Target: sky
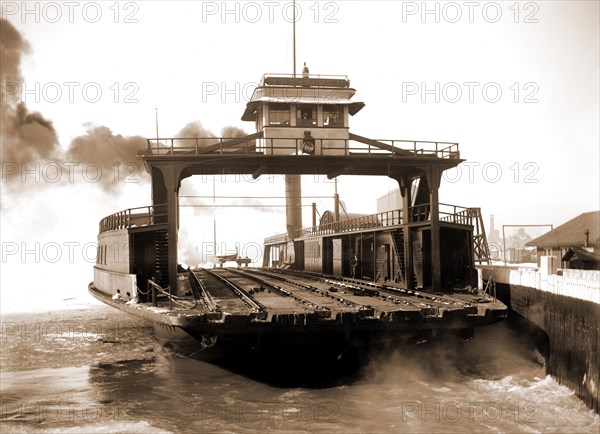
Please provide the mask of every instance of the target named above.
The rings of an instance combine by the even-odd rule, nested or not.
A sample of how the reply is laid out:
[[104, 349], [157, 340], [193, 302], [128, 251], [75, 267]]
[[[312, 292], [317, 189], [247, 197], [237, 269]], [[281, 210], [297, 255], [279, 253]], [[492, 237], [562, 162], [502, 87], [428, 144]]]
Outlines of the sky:
[[[240, 119], [253, 88], [265, 73], [292, 73], [293, 63], [292, 2], [237, 2], [5, 2], [1, 4], [2, 138], [0, 305], [1, 311], [62, 307], [85, 300], [95, 258], [95, 244], [100, 218], [120, 210], [152, 204], [148, 177], [135, 152], [144, 147], [146, 137], [162, 137], [253, 133], [254, 125]], [[599, 2], [593, 1], [484, 2], [298, 1], [296, 21], [297, 71], [305, 61], [312, 74], [347, 75], [356, 93], [353, 99], [366, 102], [365, 108], [350, 120], [350, 131], [369, 138], [458, 142], [465, 163], [444, 175], [439, 199], [444, 203], [481, 208], [487, 225], [492, 214], [496, 225], [560, 224], [586, 211], [600, 210], [599, 153]], [[255, 208], [212, 207], [213, 179], [185, 180], [181, 195], [205, 196], [181, 200], [180, 257], [192, 264], [213, 239], [213, 221], [217, 220], [217, 238], [222, 250], [242, 249], [242, 253], [258, 257], [263, 237], [285, 232], [282, 178], [275, 176], [249, 182], [245, 179], [217, 179], [213, 185], [217, 196], [245, 196], [244, 203], [261, 204]], [[341, 176], [337, 189], [349, 212], [376, 213], [376, 199], [396, 185], [386, 177], [368, 181]], [[316, 202], [320, 213], [333, 207], [334, 182], [318, 177], [303, 179], [305, 225], [310, 222], [310, 202]], [[217, 199], [219, 205], [232, 205], [236, 199]]]

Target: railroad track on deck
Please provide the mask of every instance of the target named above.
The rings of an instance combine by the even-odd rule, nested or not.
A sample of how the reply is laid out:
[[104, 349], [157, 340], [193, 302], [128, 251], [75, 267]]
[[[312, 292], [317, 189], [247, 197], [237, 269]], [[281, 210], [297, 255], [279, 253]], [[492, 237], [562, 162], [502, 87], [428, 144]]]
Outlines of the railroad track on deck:
[[419, 312], [424, 317], [441, 317], [444, 311], [458, 311], [463, 310], [468, 314], [477, 313], [477, 307], [462, 295], [456, 296], [434, 294], [422, 291], [393, 287], [386, 284], [368, 282], [354, 279], [296, 270], [247, 269], [224, 268], [211, 270], [203, 269], [196, 272], [207, 304], [213, 312], [232, 312], [249, 311], [264, 320], [274, 315], [301, 313], [312, 313], [323, 319], [340, 319], [339, 315], [351, 314], [363, 318], [391, 318], [401, 315]]
[[338, 278], [331, 276], [300, 272], [295, 271], [290, 274], [287, 270], [282, 272], [272, 270], [252, 269], [252, 270], [237, 271], [246, 275], [253, 275], [265, 282], [270, 283], [277, 281], [279, 285], [287, 285], [294, 288], [292, 293], [297, 294], [299, 290], [309, 291], [321, 297], [325, 297], [336, 301], [346, 306], [351, 306], [353, 311], [359, 314], [360, 318], [383, 318], [390, 315], [394, 315], [393, 312], [418, 312], [424, 317], [437, 317], [441, 315], [443, 310], [463, 309], [464, 305], [453, 305], [437, 302], [423, 302], [423, 300], [411, 298], [385, 291], [380, 292], [364, 281], [362, 285], [356, 284], [352, 285]]
[[[433, 294], [422, 291], [393, 287], [388, 285], [362, 281], [355, 279], [327, 275], [305, 271], [289, 270], [253, 270], [252, 272], [266, 276], [270, 276], [292, 284], [313, 289], [315, 287], [306, 281], [323, 283], [331, 286], [330, 290], [343, 290], [352, 292], [353, 295], [368, 296], [391, 302], [396, 304], [421, 308], [454, 307], [470, 307], [472, 303], [447, 296]], [[299, 282], [297, 279], [303, 279]]]
[[261, 291], [266, 286], [272, 290], [278, 292], [280, 295], [291, 298], [297, 302], [306, 306], [312, 309], [323, 310], [331, 310], [328, 307], [315, 302], [308, 298], [296, 293], [290, 291], [265, 279], [260, 278], [252, 273], [239, 270], [232, 269], [231, 272], [260, 284], [261, 286], [257, 287], [256, 290]]
[[[205, 290], [212, 303], [212, 310], [223, 311], [229, 310], [233, 307], [239, 306], [239, 303], [232, 302], [232, 299], [242, 303], [244, 307], [252, 312], [261, 313], [266, 312], [266, 307], [262, 304], [254, 299], [242, 288], [234, 283], [229, 279], [209, 269], [202, 269], [194, 273]], [[211, 284], [216, 282], [217, 285]]]
[[[335, 300], [340, 306], [349, 307], [359, 310], [364, 309], [364, 305], [352, 301], [340, 296], [336, 296], [328, 292], [315, 287], [301, 284], [292, 280], [283, 279], [279, 276], [274, 276], [267, 273], [262, 273], [255, 270], [248, 270], [230, 269], [229, 271], [254, 281], [258, 283], [262, 286], [266, 286], [284, 296], [289, 297], [302, 304], [310, 308], [325, 311], [332, 311], [331, 307], [325, 305], [320, 302], [315, 301], [314, 297], [311, 297], [309, 293], [314, 293], [320, 296]], [[282, 287], [280, 284], [276, 284], [273, 280], [287, 284], [306, 291], [304, 293], [297, 291], [291, 291]]]

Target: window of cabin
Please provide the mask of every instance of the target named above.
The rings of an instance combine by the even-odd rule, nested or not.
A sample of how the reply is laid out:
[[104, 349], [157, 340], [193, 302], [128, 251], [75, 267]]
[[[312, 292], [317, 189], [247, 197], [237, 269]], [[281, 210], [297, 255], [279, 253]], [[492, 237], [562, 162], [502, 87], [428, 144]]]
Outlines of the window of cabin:
[[290, 126], [290, 105], [288, 104], [274, 103], [270, 105], [269, 112], [269, 125], [283, 125]]
[[317, 114], [316, 105], [299, 105], [297, 111], [297, 126], [312, 126], [316, 125], [317, 121]]
[[323, 125], [327, 127], [344, 127], [344, 109], [342, 105], [323, 105]]

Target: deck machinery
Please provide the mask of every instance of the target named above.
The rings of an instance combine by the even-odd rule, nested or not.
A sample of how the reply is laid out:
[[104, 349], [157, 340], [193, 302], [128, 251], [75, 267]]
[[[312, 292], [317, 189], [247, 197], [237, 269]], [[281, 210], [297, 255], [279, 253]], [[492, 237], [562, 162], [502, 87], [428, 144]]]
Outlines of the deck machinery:
[[[242, 350], [284, 341], [307, 345], [367, 345], [377, 341], [418, 339], [448, 329], [468, 336], [475, 326], [493, 323], [506, 316], [506, 306], [486, 294], [477, 292], [475, 262], [486, 257], [485, 233], [473, 228], [482, 228], [480, 210], [440, 204], [438, 194], [442, 172], [461, 163], [458, 143], [371, 139], [349, 132], [349, 117], [359, 112], [365, 104], [351, 100], [355, 92], [346, 76], [311, 76], [306, 69], [302, 76], [265, 74], [255, 90], [241, 119], [255, 122], [256, 133], [236, 138], [185, 138], [149, 139], [147, 148], [139, 154], [152, 178], [152, 207], [126, 210], [107, 217], [100, 222], [98, 257], [90, 290], [95, 297], [117, 308], [153, 320], [158, 338], [191, 351]], [[265, 174], [285, 174], [286, 206], [286, 233], [266, 239], [262, 269], [183, 270], [178, 264], [178, 194], [182, 180], [193, 175], [248, 174], [255, 178]], [[373, 215], [341, 219], [338, 211], [307, 228], [302, 226], [300, 176], [309, 174], [326, 175], [330, 180], [341, 175], [387, 176], [397, 181], [402, 205], [397, 209]]]

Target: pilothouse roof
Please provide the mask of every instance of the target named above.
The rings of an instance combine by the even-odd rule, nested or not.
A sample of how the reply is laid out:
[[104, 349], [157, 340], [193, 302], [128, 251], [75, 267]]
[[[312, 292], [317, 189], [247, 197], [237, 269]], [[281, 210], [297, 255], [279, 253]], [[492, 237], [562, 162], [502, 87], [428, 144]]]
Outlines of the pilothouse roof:
[[309, 104], [330, 105], [349, 105], [348, 113], [353, 116], [365, 106], [364, 102], [359, 102], [351, 100], [357, 90], [350, 87], [350, 82], [346, 75], [305, 75], [300, 77], [289, 74], [265, 74], [254, 91], [242, 117], [243, 121], [255, 121], [258, 107], [260, 103], [281, 103], [305, 105]]

